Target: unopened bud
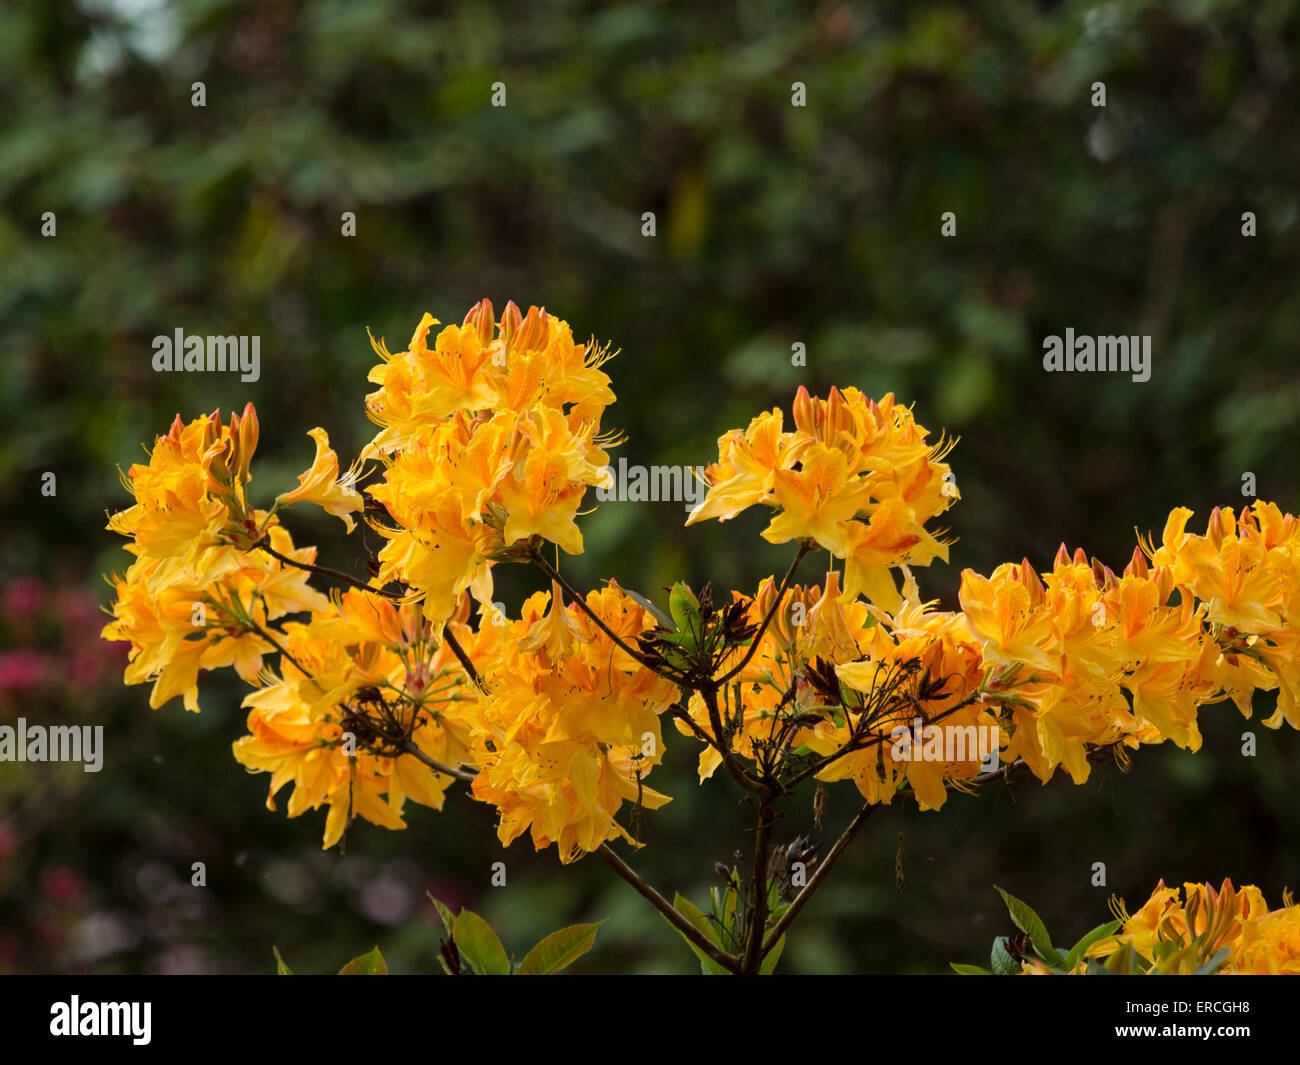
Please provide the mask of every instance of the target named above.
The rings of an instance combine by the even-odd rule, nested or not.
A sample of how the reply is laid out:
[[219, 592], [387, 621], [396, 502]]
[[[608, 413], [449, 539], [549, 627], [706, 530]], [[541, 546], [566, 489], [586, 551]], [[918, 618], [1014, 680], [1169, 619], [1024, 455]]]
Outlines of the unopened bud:
[[507, 351], [511, 348], [514, 337], [521, 327], [523, 320], [521, 313], [517, 305], [511, 299], [503, 310], [500, 329], [500, 337]]
[[793, 403], [793, 412], [796, 429], [813, 437], [817, 436], [816, 416], [817, 408], [817, 401], [810, 396], [806, 387], [800, 384]]
[[477, 333], [482, 346], [486, 347], [492, 339], [495, 326], [495, 321], [493, 313], [493, 306], [490, 300], [485, 298], [481, 300], [472, 307], [465, 317], [463, 326], [473, 328]]
[[838, 387], [833, 386], [830, 391], [825, 410], [826, 414], [823, 440], [827, 442], [834, 441], [847, 424], [849, 419], [844, 398]]
[[260, 427], [256, 412], [252, 403], [248, 402], [239, 421], [238, 432], [238, 475], [241, 482], [247, 482], [250, 478], [250, 461], [259, 441]]
[[[1226, 531], [1224, 519], [1224, 512], [1222, 508], [1215, 507], [1210, 516], [1207, 531], [1207, 535], [1216, 548], [1220, 547]], [[1232, 524], [1232, 510], [1228, 507], [1226, 527], [1230, 528]]]
[[543, 309], [532, 305], [518, 332], [512, 346], [517, 351], [524, 352], [535, 349], [541, 346], [547, 335], [547, 315]]
[[1125, 576], [1131, 576], [1143, 579], [1149, 578], [1150, 572], [1146, 559], [1139, 547], [1135, 547], [1132, 558], [1124, 571]]
[[1098, 587], [1107, 587], [1112, 584], [1117, 580], [1116, 576], [1112, 570], [1098, 559], [1094, 558], [1091, 565], [1095, 582]]

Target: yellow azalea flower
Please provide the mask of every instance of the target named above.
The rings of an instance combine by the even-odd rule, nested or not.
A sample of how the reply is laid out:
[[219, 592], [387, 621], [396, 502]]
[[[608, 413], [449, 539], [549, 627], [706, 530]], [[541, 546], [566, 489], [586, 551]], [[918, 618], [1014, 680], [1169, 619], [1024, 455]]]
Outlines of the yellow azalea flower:
[[[211, 549], [202, 556], [208, 564], [193, 566], [176, 559], [139, 558], [115, 583], [114, 618], [102, 631], [104, 639], [130, 642], [131, 649], [124, 677], [126, 684], [154, 683], [149, 705], [157, 708], [180, 694], [187, 710], [199, 711], [197, 683], [199, 670], [233, 665], [246, 682], [255, 683], [270, 644], [253, 626], [266, 630], [271, 622], [283, 615], [325, 608], [329, 600], [308, 586], [308, 573], [261, 552], [224, 547]], [[315, 548], [296, 549], [287, 530], [273, 525], [268, 533], [272, 547], [290, 559], [309, 564], [315, 560]]]
[[801, 386], [794, 400], [795, 433], [784, 432], [779, 410], [757, 417], [743, 433], [733, 430], [719, 438], [719, 459], [703, 474], [710, 487], [705, 499], [691, 511], [687, 524], [710, 518], [726, 521], [755, 503], [772, 506], [778, 511], [762, 535], [773, 543], [809, 537], [838, 557], [849, 559], [845, 582], [846, 597], [865, 595], [889, 611], [897, 608], [900, 598], [890, 570], [902, 565], [923, 565], [948, 555], [946, 542], [925, 524], [959, 497], [948, 466], [941, 461], [950, 444], [929, 445], [926, 432], [890, 394], [877, 404], [855, 389], [832, 389], [827, 399], [813, 398]]
[[1217, 971], [1222, 975], [1300, 973], [1300, 908], [1289, 902], [1280, 909], [1270, 910], [1261, 891], [1251, 884], [1238, 889], [1226, 878], [1218, 889], [1208, 883], [1184, 883], [1182, 890], [1159, 883], [1149, 900], [1130, 917], [1120, 901], [1111, 902], [1123, 925], [1116, 934], [1092, 944], [1086, 956], [1102, 961], [1127, 945], [1148, 963], [1150, 973], [1190, 973], [1226, 949], [1227, 955]]
[[[561, 606], [557, 589], [553, 595], [533, 595], [524, 606], [521, 618], [504, 626], [490, 620], [480, 627], [486, 638], [477, 649], [488, 694], [466, 709], [472, 721], [473, 762], [480, 767], [472, 786], [475, 797], [500, 809], [499, 837], [504, 845], [528, 831], [537, 850], [556, 844], [562, 861], [572, 861], [613, 838], [633, 839], [615, 817], [625, 802], [655, 810], [669, 799], [646, 785], [645, 778], [664, 755], [658, 717], [677, 697], [676, 687], [630, 658], [575, 605]], [[654, 625], [654, 619], [615, 585], [588, 595], [586, 603], [622, 639], [629, 640]]]
[[580, 422], [598, 426], [602, 412], [615, 399], [607, 376], [599, 368], [610, 356], [605, 349], [575, 343], [568, 323], [534, 306], [523, 316], [513, 302], [508, 303], [498, 323], [494, 321], [492, 303], [485, 299], [470, 309], [462, 325], [444, 327], [431, 350], [427, 345], [427, 332], [438, 321], [426, 314], [418, 326], [407, 351], [391, 355], [381, 342], [372, 342], [382, 363], [371, 370], [369, 379], [382, 387], [366, 398], [367, 415], [383, 428], [362, 453], [364, 458], [404, 451], [420, 427], [439, 423], [459, 412], [503, 412], [515, 414], [540, 407], [576, 415]]
[[287, 506], [299, 502], [309, 502], [320, 506], [328, 513], [343, 520], [349, 533], [355, 528], [355, 522], [350, 514], [364, 510], [364, 500], [355, 488], [356, 472], [352, 470], [340, 477], [338, 455], [330, 448], [328, 433], [318, 426], [307, 434], [315, 441], [316, 453], [312, 466], [298, 477], [300, 484], [298, 488], [278, 496], [275, 503], [280, 506]]
[[[295, 785], [287, 810], [290, 818], [328, 804], [323, 846], [333, 846], [345, 831], [348, 811], [386, 828], [405, 828], [402, 812], [406, 799], [440, 810], [451, 777], [398, 750], [390, 739], [383, 751], [368, 749], [367, 737], [383, 745], [388, 714], [401, 718], [401, 733], [427, 756], [445, 767], [461, 764], [467, 757], [469, 729], [459, 710], [473, 688], [456, 658], [421, 618], [418, 604], [399, 604], [354, 588], [312, 614], [309, 623], [288, 623], [282, 639], [281, 678], [246, 696], [249, 735], [234, 743], [235, 757], [251, 771], [271, 774], [267, 808], [274, 809], [274, 796], [287, 782]], [[387, 698], [387, 711], [375, 717], [369, 710], [377, 698]]]
[[517, 646], [520, 652], [543, 652], [550, 663], [563, 664], [571, 657], [576, 643], [590, 641], [592, 637], [574, 615], [564, 608], [560, 583], [553, 580], [549, 608], [545, 616], [529, 625], [524, 636], [519, 639]]
[[1233, 956], [1225, 970], [1227, 974], [1275, 975], [1300, 975], [1300, 906], [1289, 904], [1283, 907], [1243, 921], [1241, 927], [1241, 935]]
[[614, 396], [600, 367], [609, 356], [606, 350], [574, 343], [569, 324], [533, 306], [526, 316], [511, 302], [496, 323], [489, 300], [473, 306], [462, 325], [443, 328], [430, 349], [426, 335], [434, 320], [426, 315], [406, 352], [394, 356], [377, 342], [382, 362], [370, 375], [382, 388], [367, 399], [367, 412], [382, 428], [362, 454], [383, 460], [383, 482], [369, 486], [367, 492], [386, 508], [394, 526], [374, 525], [389, 542], [380, 555], [382, 581], [401, 580], [424, 599], [427, 618], [445, 618], [466, 588], [484, 603], [492, 591], [491, 569], [500, 551], [538, 535], [572, 554], [581, 553], [584, 545], [576, 521], [587, 487], [608, 484], [606, 448], [618, 439], [600, 430], [600, 418]]
[[592, 443], [581, 433], [575, 434], [559, 411], [537, 411], [517, 422], [517, 457], [512, 474], [500, 481], [500, 500], [508, 514], [503, 531], [504, 543], [508, 545], [537, 534], [572, 554], [582, 553], [582, 537], [574, 520], [587, 486], [605, 483], [606, 475], [602, 468], [587, 460]]
[[490, 553], [500, 545], [500, 535], [484, 524], [464, 521], [458, 499], [449, 494], [421, 515], [420, 526], [412, 532], [376, 524], [374, 529], [389, 541], [377, 554], [380, 567], [376, 578], [381, 586], [393, 580], [400, 580], [421, 594], [425, 616], [436, 623], [445, 620], [455, 608], [462, 592], [469, 590], [480, 603], [491, 603], [492, 586]]
[[774, 474], [773, 495], [781, 510], [761, 535], [771, 543], [784, 543], [794, 539], [809, 538], [841, 559], [849, 553], [851, 532], [849, 521], [869, 500], [868, 485], [849, 479], [845, 455], [818, 443], [803, 452], [800, 471], [780, 470]]
[[1040, 578], [1027, 563], [999, 566], [989, 579], [965, 572], [960, 595], [966, 627], [982, 642], [985, 661], [1002, 672], [997, 698], [1006, 702], [1013, 724], [1007, 756], [1022, 759], [1044, 783], [1061, 766], [1080, 784], [1089, 779], [1088, 748], [1119, 743], [1129, 746], [1168, 740], [1194, 751], [1201, 743], [1196, 714], [1201, 705], [1219, 700], [1225, 692], [1219, 649], [1204, 627], [1204, 612], [1188, 594], [1173, 606], [1174, 576], [1163, 564], [1152, 570], [1138, 551], [1121, 577], [1079, 551], [1072, 556], [1062, 546], [1051, 571]]
[[217, 412], [210, 416], [203, 416], [187, 424], [177, 415], [167, 435], [156, 438], [148, 465], [134, 464], [122, 480], [136, 500], [135, 505], [110, 517], [108, 528], [133, 540], [132, 551], [157, 558], [190, 557], [196, 552], [219, 543], [233, 516], [228, 499], [216, 498], [210, 492], [209, 468], [220, 441], [229, 441], [229, 428], [221, 425]]
[[719, 438], [719, 461], [706, 468], [703, 478], [710, 486], [705, 499], [691, 510], [686, 525], [710, 518], [726, 521], [751, 505], [772, 500], [777, 473], [790, 469], [809, 442], [782, 431], [782, 414], [777, 408], [753, 419], [746, 431], [733, 430]]
[[897, 566], [912, 559], [914, 550], [925, 533], [913, 521], [910, 509], [901, 499], [889, 499], [875, 508], [868, 521], [851, 523], [845, 571], [845, 594], [848, 598], [865, 597], [888, 613], [896, 611], [902, 602], [892, 571]]
[[1210, 515], [1204, 535], [1189, 534], [1185, 529], [1192, 512], [1182, 507], [1170, 513], [1159, 549], [1148, 549], [1154, 563], [1167, 569], [1182, 593], [1201, 601], [1221, 652], [1211, 670], [1218, 689], [1231, 698], [1245, 716], [1250, 716], [1252, 690], [1278, 690], [1277, 710], [1263, 724], [1276, 729], [1284, 720], [1300, 728], [1300, 555], [1300, 522], [1270, 502], [1258, 501], [1237, 517], [1231, 508], [1217, 509]]
[[[922, 810], [942, 808], [949, 789], [981, 773], [984, 756], [1005, 744], [993, 707], [979, 696], [984, 668], [980, 647], [967, 636], [959, 615], [935, 611], [907, 599], [899, 611], [869, 631], [861, 660], [837, 665], [835, 671], [843, 684], [862, 694], [864, 711], [872, 710], [869, 732], [875, 742], [840, 759], [818, 775], [821, 780], [852, 779], [867, 801], [887, 803], [905, 780]], [[847, 731], [859, 723], [852, 712], [842, 729], [817, 735], [809, 745], [820, 753], [830, 753], [848, 739]], [[943, 728], [917, 734], [920, 723], [942, 723]], [[882, 704], [876, 692], [897, 693]], [[918, 680], [905, 678], [928, 678], [935, 683], [924, 689]]]
[[1003, 564], [987, 579], [969, 570], [963, 571], [959, 598], [965, 618], [972, 634], [985, 642], [985, 658], [992, 665], [1022, 664], [1050, 675], [1059, 667], [1059, 661], [1044, 648], [1052, 638], [1053, 617], [1044, 607], [1045, 593], [1043, 585], [1025, 559], [1020, 566], [1012, 563]]

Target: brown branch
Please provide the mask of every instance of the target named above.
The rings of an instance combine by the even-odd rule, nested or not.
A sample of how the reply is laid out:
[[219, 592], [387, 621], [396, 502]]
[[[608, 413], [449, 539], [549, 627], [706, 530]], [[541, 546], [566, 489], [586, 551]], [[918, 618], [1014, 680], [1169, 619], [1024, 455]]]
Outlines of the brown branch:
[[696, 947], [717, 963], [733, 974], [738, 973], [739, 967], [736, 958], [725, 952], [686, 919], [680, 912], [624, 862], [607, 843], [602, 843], [596, 852], [627, 882], [654, 906], [662, 915]]
[[780, 607], [785, 594], [801, 562], [810, 549], [808, 542], [801, 542], [799, 549], [784, 577], [773, 602], [751, 642], [749, 649], [738, 665], [716, 682], [719, 686], [723, 686], [746, 667], [754, 656], [775, 614]]
[[398, 745], [400, 750], [415, 757], [420, 762], [440, 773], [452, 776], [463, 781], [472, 781], [478, 774], [469, 770], [448, 766], [430, 757], [421, 750], [408, 738], [404, 738]]
[[681, 722], [687, 726], [695, 738], [706, 745], [715, 749], [721, 751], [720, 745], [690, 717], [688, 708], [679, 701], [666, 709], [666, 713], [673, 719]]
[[774, 806], [771, 789], [765, 789], [759, 804], [753, 872], [751, 886], [751, 904], [749, 916], [749, 925], [740, 970], [741, 974], [758, 975], [764, 955], [763, 937], [768, 915], [767, 907], [770, 842], [774, 825]]
[[761, 956], [765, 956], [771, 951], [802, 908], [821, 884], [831, 869], [865, 822], [878, 807], [874, 804], [866, 803], [843, 832], [824, 861], [820, 864], [813, 875], [777, 921], [762, 944]]
[[[859, 740], [852, 737], [844, 746], [802, 770], [791, 780], [781, 785], [783, 791], [791, 790], [804, 780], [822, 771], [830, 765], [851, 753], [878, 746], [891, 737], [880, 734], [866, 737]], [[951, 707], [927, 719], [925, 723], [931, 725], [942, 721], [953, 714], [985, 698], [985, 693], [977, 691]]]
[[732, 749], [729, 735], [724, 731], [715, 687], [710, 686], [700, 688], [700, 693], [705, 702], [717, 742], [715, 746], [721, 756], [723, 763], [737, 783], [748, 792], [757, 793], [765, 791], [765, 786], [751, 776], [737, 760]]
[[288, 659], [308, 679], [314, 679], [308, 670], [269, 633], [254, 621], [249, 620], [249, 625], [252, 630], [270, 643], [281, 656]]
[[590, 608], [585, 598], [535, 549], [528, 557], [552, 580], [559, 584], [572, 600], [597, 626], [606, 635], [621, 649], [641, 665], [670, 680], [678, 681], [682, 678], [678, 675], [664, 672], [638, 650], [630, 646], [620, 637]]
[[468, 655], [448, 627], [444, 624], [442, 634], [444, 640], [451, 649], [467, 674], [484, 695], [488, 694], [487, 688], [481, 678]]
[[393, 600], [403, 600], [408, 598], [411, 593], [395, 592], [375, 587], [341, 571], [311, 563], [306, 563], [293, 559], [278, 552], [263, 540], [254, 546], [285, 564], [337, 580], [359, 589]]

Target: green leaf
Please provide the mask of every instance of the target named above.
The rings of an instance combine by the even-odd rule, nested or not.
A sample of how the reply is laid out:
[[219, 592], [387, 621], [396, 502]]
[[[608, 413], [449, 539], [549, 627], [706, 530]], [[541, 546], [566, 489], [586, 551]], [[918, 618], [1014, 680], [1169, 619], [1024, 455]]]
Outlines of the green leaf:
[[727, 970], [720, 965], [707, 955], [678, 929], [672, 926], [677, 933], [699, 960], [703, 975], [727, 975]]
[[672, 619], [678, 631], [688, 637], [681, 645], [689, 650], [695, 649], [700, 631], [699, 616], [699, 601], [691, 589], [683, 582], [676, 582], [670, 591], [669, 608]]
[[1032, 942], [1035, 950], [1043, 959], [1051, 964], [1059, 966], [1065, 961], [1060, 954], [1053, 946], [1042, 920], [1030, 906], [995, 885], [995, 888], [1003, 898], [1013, 922]]
[[963, 975], [992, 975], [989, 971], [974, 965], [954, 963], [950, 963], [950, 967], [957, 973]]
[[674, 906], [690, 923], [716, 944], [720, 945], [715, 927], [702, 912], [687, 898], [679, 892], [675, 895]]
[[991, 952], [991, 968], [994, 975], [1017, 975], [1020, 971], [1020, 966], [1008, 948], [1008, 937], [998, 937], [993, 944]]
[[485, 919], [472, 911], [463, 908], [456, 919], [453, 939], [462, 956], [474, 970], [483, 975], [510, 975], [511, 966], [509, 958], [498, 936]]
[[787, 934], [783, 934], [774, 945], [772, 949], [762, 962], [760, 966], [760, 975], [771, 975], [780, 959], [783, 952]]
[[1214, 955], [1206, 961], [1193, 972], [1193, 975], [1213, 975], [1227, 960], [1231, 953], [1231, 947], [1223, 947]]
[[276, 975], [293, 975], [292, 971], [284, 961], [277, 947], [273, 945], [273, 952], [276, 963]]
[[[674, 906], [695, 928], [701, 932], [713, 943], [720, 946], [715, 930], [703, 913], [681, 894], [677, 893], [674, 900]], [[726, 975], [728, 971], [707, 955], [678, 928], [669, 921], [670, 925], [684, 941], [700, 961], [703, 972], [707, 975]]]
[[1068, 970], [1073, 969], [1082, 958], [1087, 949], [1093, 944], [1114, 934], [1122, 924], [1118, 919], [1111, 922], [1101, 925], [1089, 932], [1072, 947], [1066, 956], [1064, 966]]
[[448, 907], [430, 893], [426, 892], [428, 898], [434, 905], [438, 913], [444, 927], [449, 935], [454, 935], [456, 919]]
[[1103, 965], [1104, 969], [1113, 974], [1133, 974], [1135, 970], [1135, 953], [1130, 943], [1123, 943], [1119, 949], [1107, 958]]
[[624, 594], [650, 613], [666, 628], [672, 628], [671, 620], [665, 613], [646, 597], [624, 586], [620, 586]]
[[377, 945], [372, 950], [351, 960], [339, 971], [338, 975], [385, 975], [389, 972]]
[[602, 922], [572, 925], [551, 933], [536, 944], [528, 953], [518, 967], [517, 975], [543, 975], [555, 973], [563, 969], [591, 949], [598, 929]]

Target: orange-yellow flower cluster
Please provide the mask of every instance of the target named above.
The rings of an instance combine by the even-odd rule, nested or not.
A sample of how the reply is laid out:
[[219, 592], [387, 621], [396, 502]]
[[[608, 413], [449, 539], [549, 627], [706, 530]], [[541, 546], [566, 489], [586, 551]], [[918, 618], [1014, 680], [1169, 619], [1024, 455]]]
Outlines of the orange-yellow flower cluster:
[[587, 486], [609, 485], [607, 446], [615, 442], [599, 429], [603, 410], [616, 399], [600, 366], [609, 357], [606, 350], [574, 342], [569, 324], [533, 306], [525, 317], [511, 301], [497, 324], [490, 301], [483, 300], [472, 308], [461, 325], [444, 327], [429, 346], [428, 332], [438, 322], [426, 313], [405, 352], [391, 355], [380, 341], [373, 346], [383, 361], [371, 370], [369, 380], [382, 386], [367, 398], [367, 415], [383, 428], [366, 447], [364, 457], [380, 457], [386, 466], [383, 483], [367, 488], [370, 495], [385, 506], [396, 526], [374, 525], [388, 541], [380, 554], [380, 581], [400, 580], [422, 595], [426, 617], [439, 622], [449, 616], [461, 592], [468, 589], [481, 603], [490, 603], [494, 555], [535, 535], [554, 542], [570, 555], [583, 552], [583, 539], [574, 521]]
[[[472, 762], [480, 768], [471, 788], [475, 796], [500, 808], [499, 838], [506, 845], [527, 830], [538, 850], [555, 843], [562, 861], [569, 862], [613, 838], [633, 838], [615, 819], [624, 803], [655, 810], [670, 800], [643, 782], [664, 755], [658, 716], [678, 698], [676, 686], [632, 659], [575, 604], [563, 604], [558, 585], [549, 593], [536, 593], [525, 602], [519, 619], [512, 622], [489, 614], [468, 650], [479, 667], [489, 692], [470, 707]], [[629, 646], [655, 619], [611, 582], [605, 589], [587, 594], [586, 605]]]
[[1276, 729], [1283, 720], [1300, 729], [1300, 522], [1271, 503], [1261, 501], [1243, 509], [1238, 519], [1231, 508], [1213, 510], [1204, 536], [1185, 532], [1192, 511], [1180, 507], [1171, 513], [1165, 528], [1161, 547], [1153, 552], [1153, 562], [1170, 569], [1174, 584], [1203, 603], [1206, 619], [1223, 651], [1215, 679], [1247, 718], [1251, 715], [1252, 690], [1278, 690], [1276, 712], [1263, 724]]
[[254, 683], [270, 645], [255, 629], [287, 614], [322, 608], [327, 600], [308, 586], [306, 573], [253, 546], [265, 537], [276, 552], [305, 565], [315, 561], [315, 548], [297, 549], [274, 513], [252, 507], [248, 501], [249, 464], [258, 440], [258, 419], [252, 405], [223, 425], [218, 411], [185, 424], [177, 417], [168, 434], [156, 439], [148, 465], [134, 464], [122, 480], [137, 502], [110, 517], [108, 528], [131, 539], [126, 549], [137, 558], [124, 575], [114, 578], [113, 620], [102, 630], [104, 638], [132, 644], [124, 679], [129, 685], [154, 681], [149, 705], [157, 708], [179, 694], [188, 710], [198, 711], [197, 671], [234, 664], [243, 679]]
[[793, 405], [794, 432], [783, 431], [783, 414], [778, 408], [754, 418], [745, 431], [733, 430], [719, 438], [719, 460], [704, 471], [710, 487], [704, 501], [691, 512], [687, 524], [710, 518], [727, 521], [752, 505], [764, 504], [778, 511], [761, 535], [773, 544], [808, 538], [846, 562], [844, 594], [850, 599], [863, 595], [892, 612], [901, 602], [891, 570], [903, 564], [926, 565], [936, 557], [947, 561], [947, 544], [924, 526], [960, 496], [948, 465], [941, 461], [951, 443], [927, 444], [928, 431], [915, 422], [911, 410], [896, 403], [892, 392], [877, 403], [854, 388], [832, 389], [827, 400], [811, 397], [801, 385]]
[[1185, 883], [1182, 889], [1166, 887], [1162, 879], [1148, 901], [1135, 914], [1127, 915], [1121, 906], [1115, 907], [1124, 922], [1116, 935], [1099, 941], [1087, 951], [1089, 957], [1103, 961], [1127, 945], [1157, 972], [1190, 972], [1225, 949], [1229, 952], [1216, 971], [1221, 975], [1257, 975], [1300, 974], [1300, 908], [1288, 899], [1280, 909], [1270, 909], [1258, 887], [1248, 885], [1236, 890], [1228, 879], [1217, 890], [1210, 884]]
[[406, 799], [440, 810], [452, 777], [403, 752], [406, 742], [441, 765], [455, 767], [465, 759], [469, 732], [459, 700], [467, 678], [448, 646], [437, 641], [416, 605], [397, 605], [377, 595], [354, 589], [312, 614], [309, 623], [286, 623], [280, 679], [246, 696], [248, 735], [233, 743], [235, 758], [250, 771], [271, 773], [267, 807], [274, 810], [274, 796], [287, 782], [295, 784], [288, 806], [288, 817], [329, 804], [323, 846], [330, 847], [340, 839], [352, 813], [389, 829], [405, 828], [402, 813]]
[[1149, 567], [1139, 551], [1120, 577], [1096, 561], [1090, 564], [1080, 549], [1072, 557], [1062, 546], [1050, 572], [1040, 577], [1027, 562], [1000, 565], [988, 579], [967, 570], [963, 575], [959, 599], [970, 634], [982, 643], [985, 666], [1000, 671], [997, 687], [1014, 723], [1007, 757], [1020, 757], [1043, 782], [1063, 765], [1077, 784], [1089, 778], [1088, 746], [1121, 743], [1127, 746], [1170, 740], [1182, 748], [1198, 749], [1197, 708], [1215, 697], [1213, 669], [1219, 650], [1203, 629], [1201, 616], [1190, 597], [1172, 603], [1173, 582], [1167, 569]]
[[1168, 740], [1191, 751], [1199, 748], [1198, 707], [1230, 698], [1249, 717], [1254, 690], [1278, 690], [1278, 708], [1265, 725], [1300, 724], [1295, 697], [1300, 688], [1300, 540], [1296, 519], [1261, 501], [1235, 519], [1231, 510], [1214, 511], [1206, 536], [1189, 536], [1184, 531], [1190, 512], [1182, 508], [1171, 513], [1160, 549], [1137, 550], [1121, 577], [1078, 551], [1071, 557], [1062, 546], [1051, 572], [1039, 577], [1027, 563], [1002, 565], [988, 578], [964, 571], [959, 599], [970, 631], [982, 644], [986, 666], [1001, 672], [991, 691], [1008, 708], [1014, 725], [1007, 755], [1022, 758], [1044, 782], [1062, 765], [1079, 784], [1088, 778], [1087, 747], [1119, 743], [1129, 747]]
[[[1003, 745], [995, 704], [982, 697], [983, 668], [979, 644], [968, 636], [959, 615], [935, 611], [916, 602], [914, 586], [893, 617], [860, 599], [845, 602], [840, 593], [838, 573], [831, 571], [823, 587], [792, 587], [756, 650], [732, 683], [740, 687], [740, 707], [730, 686], [722, 690], [718, 713], [724, 728], [735, 714], [734, 747], [738, 758], [757, 763], [777, 748], [805, 753], [811, 765], [828, 760], [815, 774], [819, 781], [852, 780], [861, 795], [872, 803], [887, 803], [906, 782], [923, 808], [940, 808], [946, 800], [946, 786], [979, 774], [985, 755]], [[769, 577], [748, 605], [748, 621], [758, 625], [774, 603], [776, 584]], [[687, 708], [697, 730], [712, 739], [716, 734], [705, 700], [697, 693]], [[706, 746], [699, 759], [700, 780], [711, 777], [723, 760], [716, 746]], [[809, 670], [832, 668], [841, 688], [836, 699], [821, 690]], [[742, 646], [721, 666], [724, 672], [741, 661], [748, 650]], [[934, 723], [944, 730], [927, 733], [925, 726]], [[690, 734], [690, 726], [678, 721], [679, 732]]]
[[[962, 782], [980, 774], [990, 753], [1000, 759], [1005, 740], [998, 708], [983, 692], [984, 665], [979, 644], [970, 637], [960, 615], [932, 610], [908, 598], [897, 613], [871, 629], [862, 660], [836, 665], [837, 676], [846, 687], [861, 694], [864, 707], [873, 707], [873, 692], [894, 682], [901, 688], [872, 722], [870, 732], [881, 738], [875, 745], [842, 758], [820, 774], [819, 780], [852, 779], [868, 801], [888, 803], [905, 778], [921, 809], [940, 809], [946, 800], [946, 785], [963, 788]], [[809, 746], [826, 755], [845, 746], [858, 717], [850, 711], [845, 722], [817, 737]]]

